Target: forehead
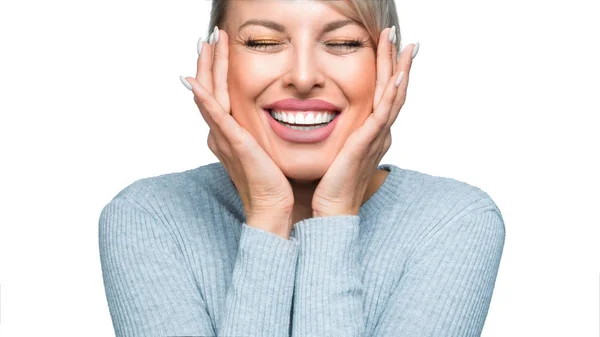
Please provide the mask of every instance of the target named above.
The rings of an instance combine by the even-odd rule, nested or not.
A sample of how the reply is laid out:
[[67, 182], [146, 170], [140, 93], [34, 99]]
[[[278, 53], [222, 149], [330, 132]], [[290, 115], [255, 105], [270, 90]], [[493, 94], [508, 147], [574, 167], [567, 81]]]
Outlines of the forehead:
[[326, 23], [336, 20], [348, 20], [349, 18], [339, 12], [333, 7], [327, 4], [330, 0], [230, 0], [229, 6], [227, 10], [227, 21], [235, 31], [249, 20], [267, 20], [276, 22], [286, 27], [312, 26], [313, 25], [321, 26]]

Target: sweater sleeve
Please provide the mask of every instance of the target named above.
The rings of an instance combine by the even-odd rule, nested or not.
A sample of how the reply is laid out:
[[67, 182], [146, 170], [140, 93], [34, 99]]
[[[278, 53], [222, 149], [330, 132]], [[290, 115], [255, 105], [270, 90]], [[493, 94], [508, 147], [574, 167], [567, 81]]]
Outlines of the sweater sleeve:
[[390, 295], [387, 305], [379, 318], [372, 336], [439, 336], [449, 337], [480, 336], [482, 331], [489, 307], [503, 249], [505, 236], [505, 227], [499, 210], [488, 210], [472, 213], [450, 225], [443, 228], [416, 249], [408, 262], [406, 273], [401, 278], [395, 289]]
[[365, 320], [363, 313], [363, 288], [360, 271], [358, 239], [360, 219], [358, 215], [344, 215], [338, 216], [309, 218], [298, 222], [295, 226], [294, 231], [300, 246], [294, 294], [292, 337], [317, 336], [324, 337], [331, 336], [362, 337], [364, 332]]
[[116, 337], [135, 336], [231, 336], [235, 335], [256, 336], [289, 336], [290, 311], [298, 249], [296, 240], [286, 240], [276, 235], [243, 224], [232, 280], [227, 291], [224, 317], [218, 325], [210, 316], [204, 299], [181, 247], [168, 230], [167, 226], [135, 200], [124, 197], [116, 197], [102, 210], [99, 222], [99, 247], [105, 291]]

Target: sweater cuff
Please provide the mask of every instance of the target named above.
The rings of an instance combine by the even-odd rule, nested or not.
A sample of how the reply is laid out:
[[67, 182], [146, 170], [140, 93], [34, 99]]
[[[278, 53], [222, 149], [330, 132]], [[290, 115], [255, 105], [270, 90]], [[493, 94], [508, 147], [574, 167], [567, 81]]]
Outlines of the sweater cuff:
[[295, 238], [288, 240], [270, 232], [253, 227], [243, 223], [236, 262], [234, 268], [231, 286], [227, 293], [227, 314], [220, 335], [252, 335], [261, 336], [271, 334], [275, 336], [286, 336], [289, 332], [290, 316], [298, 251], [298, 244]]
[[[318, 217], [305, 219], [296, 224], [291, 237], [296, 238], [299, 245], [298, 263], [300, 268], [314, 268], [317, 270], [310, 270], [311, 275], [317, 272], [323, 274], [322, 277], [336, 277], [341, 275], [345, 275], [349, 272], [354, 272], [358, 258], [358, 245], [360, 217], [356, 215], [342, 215], [338, 216]], [[310, 260], [308, 264], [303, 263]]]
[[359, 231], [360, 217], [357, 215], [341, 215], [334, 216], [307, 218], [297, 223], [291, 233], [290, 238], [294, 237], [302, 248], [300, 254], [304, 251], [318, 252], [316, 251], [326, 252], [334, 250], [340, 253], [348, 250], [353, 251], [357, 242]]
[[294, 297], [293, 331], [295, 336], [361, 336], [364, 328], [363, 301], [363, 287], [360, 270], [359, 248], [358, 243], [360, 218], [356, 215], [344, 215], [312, 218], [306, 219], [296, 224], [294, 234], [300, 245]]
[[[239, 244], [239, 254], [246, 254], [238, 257], [264, 258], [271, 262], [277, 262], [271, 260], [275, 259], [280, 262], [288, 262], [292, 259], [296, 261], [299, 247], [298, 239], [291, 236], [289, 240], [271, 232], [250, 226], [245, 221], [242, 225], [241, 236]], [[272, 256], [275, 252], [279, 256]]]

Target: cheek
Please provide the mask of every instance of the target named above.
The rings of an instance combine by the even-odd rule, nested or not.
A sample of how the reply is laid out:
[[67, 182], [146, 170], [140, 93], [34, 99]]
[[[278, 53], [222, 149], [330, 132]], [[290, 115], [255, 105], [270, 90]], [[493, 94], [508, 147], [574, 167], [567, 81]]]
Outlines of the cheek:
[[[247, 117], [249, 109], [255, 110], [255, 99], [264, 89], [267, 84], [266, 79], [264, 62], [259, 62], [246, 54], [235, 53], [232, 51], [230, 55], [228, 67], [228, 88], [233, 116], [242, 120]], [[242, 113], [237, 111], [247, 111]]]
[[273, 62], [265, 61], [265, 55], [250, 55], [247, 53], [230, 51], [228, 70], [228, 89], [232, 114], [237, 123], [250, 132], [259, 143], [265, 144], [269, 141], [263, 138], [268, 134], [264, 132], [264, 124], [261, 119], [263, 112], [261, 108], [257, 105], [256, 99], [265, 92], [265, 90], [278, 76], [277, 70], [272, 67]]
[[372, 66], [370, 62], [354, 62], [356, 63], [345, 68], [344, 79], [342, 88], [347, 95], [348, 99], [352, 105], [357, 104], [366, 106], [369, 102], [372, 105], [374, 90], [376, 82], [376, 70], [374, 66]]
[[272, 65], [282, 62], [272, 57], [261, 55], [254, 55], [242, 52], [236, 53], [232, 52], [230, 55], [228, 69], [228, 84], [230, 84], [230, 88], [243, 91], [249, 98], [258, 96], [264, 89], [268, 85], [270, 80], [277, 76], [278, 70]]
[[251, 109], [256, 110], [256, 98], [259, 97], [278, 75], [277, 69], [271, 65], [281, 61], [270, 60], [264, 56], [232, 51], [230, 55], [228, 69], [228, 86], [233, 115], [241, 117], [242, 113], [236, 114], [236, 109], [241, 110]]
[[350, 123], [354, 129], [363, 124], [364, 120], [369, 116], [372, 111], [374, 94], [376, 82], [376, 73], [375, 60], [371, 57], [357, 58], [345, 64], [340, 76], [337, 81], [348, 101], [349, 107], [349, 112], [352, 116]]
[[229, 59], [228, 70], [228, 85], [230, 97], [233, 101], [235, 95], [241, 98], [248, 95], [253, 91], [255, 86], [254, 82], [250, 80], [253, 76], [253, 68], [249, 66], [247, 58], [237, 56], [239, 55], [232, 54]]
[[247, 61], [245, 58], [230, 54], [228, 69], [228, 91], [232, 115], [238, 124], [248, 131], [256, 138], [259, 134], [260, 129], [256, 119], [251, 115], [255, 114], [255, 107], [253, 104], [253, 98], [258, 90], [259, 85], [251, 80], [252, 75], [248, 73]]

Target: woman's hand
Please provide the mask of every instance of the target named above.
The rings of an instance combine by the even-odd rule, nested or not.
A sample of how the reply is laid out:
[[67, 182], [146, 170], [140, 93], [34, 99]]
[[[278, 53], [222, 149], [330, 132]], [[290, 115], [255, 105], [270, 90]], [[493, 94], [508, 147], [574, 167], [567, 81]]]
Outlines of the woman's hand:
[[287, 178], [249, 132], [237, 123], [231, 114], [227, 80], [229, 49], [229, 40], [226, 32], [215, 27], [211, 44], [199, 40], [199, 54], [196, 77], [181, 77], [182, 83], [194, 92], [194, 99], [204, 119], [210, 127], [207, 145], [224, 166], [229, 174], [242, 200], [248, 225], [272, 232], [288, 239], [292, 226], [292, 214], [294, 199], [292, 188]]
[[412, 60], [418, 51], [418, 43], [410, 48], [405, 48], [400, 57], [397, 61], [395, 42], [390, 43], [389, 33], [392, 29], [384, 29], [380, 36], [377, 52], [377, 81], [374, 99], [374, 110], [361, 127], [351, 134], [316, 188], [312, 201], [313, 217], [317, 217], [341, 215], [358, 215], [361, 206], [368, 186], [371, 182], [380, 161], [391, 145], [391, 134], [390, 129], [405, 101], [408, 82], [408, 74], [412, 64]]

